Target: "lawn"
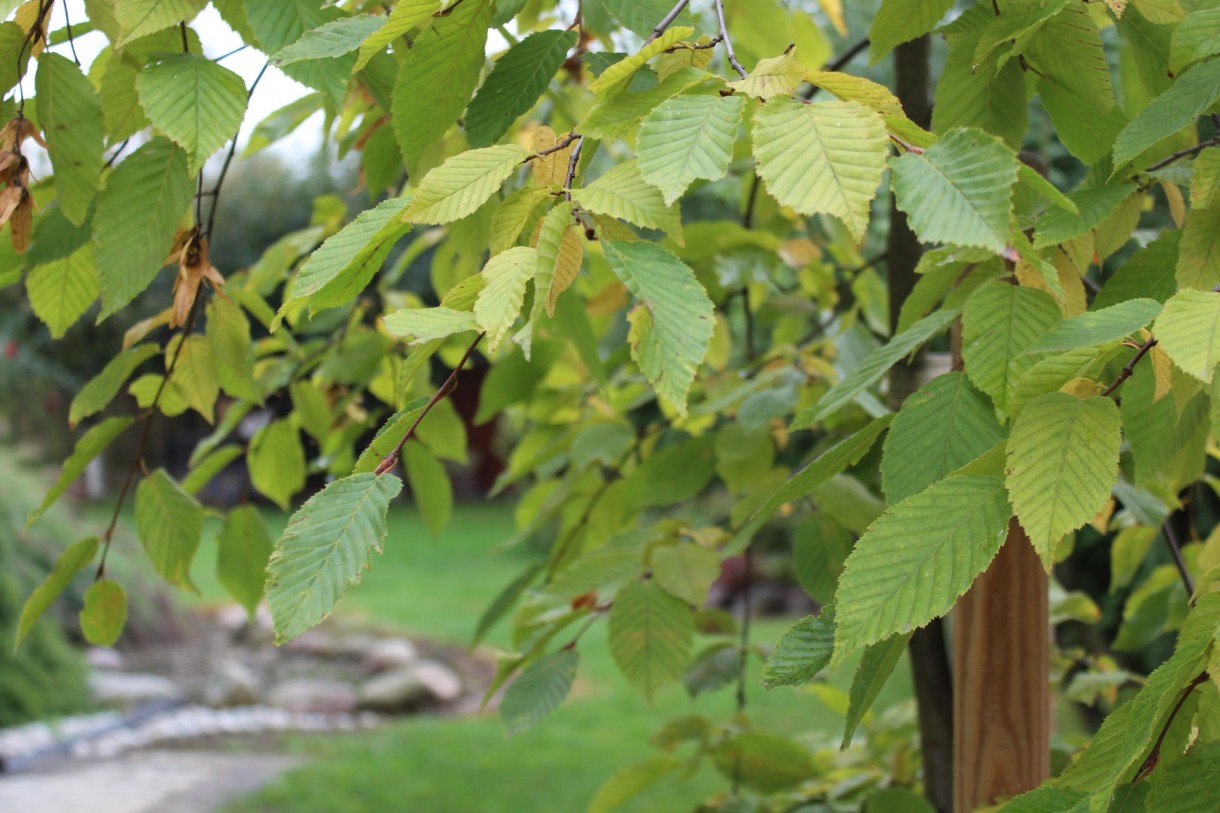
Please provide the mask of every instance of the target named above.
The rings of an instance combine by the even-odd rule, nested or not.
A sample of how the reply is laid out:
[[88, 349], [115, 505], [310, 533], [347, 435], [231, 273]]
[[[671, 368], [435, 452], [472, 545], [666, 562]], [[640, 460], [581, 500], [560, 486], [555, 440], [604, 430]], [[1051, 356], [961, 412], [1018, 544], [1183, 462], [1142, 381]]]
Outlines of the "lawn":
[[[493, 711], [468, 719], [418, 717], [360, 736], [293, 740], [290, 746], [316, 757], [308, 768], [290, 774], [265, 790], [228, 808], [228, 813], [354, 813], [396, 811], [431, 813], [575, 813], [584, 810], [597, 787], [613, 770], [655, 753], [645, 742], [666, 718], [694, 712], [721, 721], [733, 714], [731, 690], [691, 701], [681, 687], [670, 687], [651, 709], [618, 674], [605, 646], [605, 624], [598, 624], [581, 640], [581, 664], [574, 696], [540, 727], [506, 739]], [[511, 514], [505, 506], [462, 504], [444, 538], [434, 542], [411, 509], [394, 511], [386, 548], [360, 586], [350, 591], [340, 609], [397, 625], [433, 639], [466, 644], [486, 603], [528, 561], [526, 549], [498, 549], [511, 532]], [[753, 664], [747, 714], [760, 725], [791, 733], [837, 730], [842, 720], [809, 694], [787, 689], [766, 692], [758, 682], [761, 665]], [[725, 788], [725, 780], [709, 768], [686, 780], [665, 782], [624, 811], [691, 810], [700, 799]], [[207, 595], [215, 595], [215, 581], [206, 571], [215, 558], [207, 544], [201, 549], [194, 578]], [[755, 641], [772, 645], [787, 626], [788, 620], [765, 620], [755, 625]], [[901, 666], [878, 706], [886, 706], [910, 693], [906, 669]], [[831, 680], [844, 687], [851, 675], [850, 664]]]

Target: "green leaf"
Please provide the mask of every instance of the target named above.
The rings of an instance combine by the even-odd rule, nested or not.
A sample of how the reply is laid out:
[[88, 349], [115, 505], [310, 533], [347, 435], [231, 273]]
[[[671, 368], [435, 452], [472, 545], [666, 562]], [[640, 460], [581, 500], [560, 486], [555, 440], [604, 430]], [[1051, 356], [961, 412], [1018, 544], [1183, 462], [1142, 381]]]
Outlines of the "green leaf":
[[1120, 133], [1114, 147], [1114, 162], [1116, 167], [1120, 167], [1160, 141], [1183, 129], [1211, 107], [1220, 97], [1220, 60], [1213, 60], [1195, 65], [1178, 77], [1170, 88], [1149, 103]]
[[966, 373], [977, 387], [990, 396], [1001, 414], [1010, 412], [1010, 393], [1022, 374], [1037, 361], [1033, 356], [1020, 357], [1023, 351], [1060, 320], [1061, 313], [1055, 300], [1046, 292], [999, 282], [989, 282], [979, 287], [967, 302], [963, 317], [963, 355]]
[[892, 161], [894, 193], [898, 207], [906, 213], [915, 232], [925, 241], [979, 247], [1002, 253], [1008, 240], [1012, 190], [1017, 178], [1017, 160], [1012, 151], [996, 138], [978, 130], [958, 129], [949, 132], [922, 155], [910, 153]]
[[156, 138], [143, 146], [116, 167], [99, 196], [94, 223], [95, 256], [103, 303], [101, 318], [110, 316], [129, 303], [149, 285], [164, 262], [178, 226], [192, 199], [195, 184], [188, 172], [188, 157], [184, 151], [165, 138]]
[[1174, 28], [1172, 36], [1168, 68], [1176, 74], [1189, 65], [1220, 53], [1220, 8], [1198, 8]]
[[[834, 593], [846, 559], [854, 545], [855, 535], [835, 521], [827, 516], [815, 515], [809, 516], [799, 521], [793, 533], [793, 560], [792, 565], [796, 578], [804, 592], [820, 604], [833, 602]], [[815, 494], [825, 494], [820, 488]]]
[[1120, 438], [1120, 420], [1117, 406], [1109, 398], [1093, 397], [1082, 400], [1063, 392], [1052, 392], [1033, 400], [1016, 419], [1007, 447], [1007, 483], [1017, 517], [1048, 570], [1053, 562], [1056, 545], [1064, 535], [1088, 523], [1104, 505], [1117, 478]]
[[739, 93], [766, 101], [778, 96], [790, 96], [795, 92], [802, 82], [806, 81], [807, 68], [797, 59], [795, 46], [778, 57], [761, 59], [748, 76], [738, 81], [729, 82], [728, 86]]
[[627, 496], [631, 504], [639, 508], [656, 507], [675, 504], [694, 499], [715, 477], [714, 438], [708, 435], [665, 447], [648, 457], [630, 474], [627, 486]]
[[466, 107], [478, 81], [485, 59], [485, 42], [494, 3], [483, 0], [470, 0], [456, 6], [449, 15], [440, 18], [417, 38], [411, 48], [405, 52], [394, 88], [391, 110], [395, 132], [409, 172], [414, 173], [423, 151], [444, 134]]
[[414, 223], [437, 224], [448, 223], [471, 215], [498, 191], [502, 183], [514, 173], [527, 155], [524, 149], [514, 144], [507, 144], [463, 152], [451, 158], [424, 177], [403, 216], [407, 220]]
[[411, 227], [402, 218], [410, 203], [409, 198], [393, 198], [382, 202], [373, 208], [360, 213], [355, 219], [325, 241], [309, 257], [296, 274], [284, 303], [309, 296], [311, 313], [348, 303], [362, 292], [396, 243]]
[[775, 793], [789, 789], [817, 775], [810, 751], [792, 739], [765, 732], [746, 732], [738, 735], [718, 746], [711, 756], [718, 770], [727, 777], [739, 777], [744, 786], [765, 793]]
[[190, 566], [200, 541], [204, 514], [202, 507], [189, 495], [161, 468], [139, 483], [135, 499], [135, 516], [138, 533], [145, 550], [155, 569], [167, 582], [194, 590], [189, 577]]
[[72, 544], [57, 557], [51, 571], [41, 583], [34, 589], [23, 604], [18, 622], [14, 646], [14, 652], [39, 619], [68, 586], [74, 577], [90, 564], [95, 557], [100, 543], [96, 537], [90, 537]]
[[252, 617], [262, 598], [267, 565], [272, 551], [273, 542], [263, 522], [258, 508], [250, 504], [231, 509], [217, 538], [218, 553], [217, 564], [217, 577], [224, 588]]
[[402, 482], [396, 476], [361, 473], [334, 481], [312, 497], [294, 514], [276, 545], [268, 565], [267, 595], [278, 642], [290, 640], [330, 615], [347, 586], [357, 584], [370, 564], [372, 553], [381, 551], [386, 532], [386, 513], [390, 502], [401, 490]]
[[656, 584], [673, 596], [697, 607], [702, 607], [706, 600], [711, 585], [719, 578], [721, 567], [720, 556], [716, 551], [701, 547], [696, 544], [678, 544], [678, 545], [659, 548], [653, 552], [652, 559], [653, 578]]
[[1024, 353], [1038, 353], [1062, 351], [1099, 345], [1112, 341], [1122, 339], [1144, 327], [1160, 313], [1162, 304], [1152, 299], [1132, 299], [1109, 307], [1082, 314], [1059, 322], [1026, 349]]
[[[211, 346], [204, 336], [195, 335], [184, 338], [179, 337], [167, 347], [166, 365], [174, 364], [167, 391], [188, 407], [194, 409], [210, 424], [213, 420], [214, 407], [219, 394], [219, 380]], [[182, 343], [181, 351], [177, 350], [178, 342]]]
[[61, 55], [45, 51], [40, 57], [35, 86], [38, 117], [44, 133], [55, 176], [54, 180], [61, 211], [75, 225], [82, 224], [97, 193], [104, 160], [103, 151], [103, 116], [101, 102], [92, 85], [72, 61]]
[[1135, 252], [1107, 281], [1090, 306], [1095, 310], [1110, 306], [1129, 299], [1145, 297], [1164, 303], [1177, 291], [1174, 270], [1179, 254], [1180, 232], [1175, 230], [1162, 233], [1158, 238]]
[[531, 110], [565, 60], [567, 52], [576, 44], [577, 31], [548, 30], [531, 34], [510, 48], [496, 63], [467, 109], [465, 119], [467, 140], [472, 147], [484, 147], [492, 145], [502, 137], [517, 118]]
[[282, 509], [287, 510], [292, 496], [304, 488], [306, 476], [306, 463], [297, 428], [292, 421], [284, 419], [274, 421], [260, 429], [252, 438], [248, 455], [248, 462], [251, 481], [255, 488], [274, 502]]
[[1153, 331], [1161, 347], [1182, 370], [1207, 384], [1211, 382], [1216, 365], [1220, 360], [1220, 294], [1188, 289], [1179, 292], [1168, 301], [1157, 320]]
[[255, 352], [250, 333], [249, 323], [240, 306], [230, 300], [216, 296], [209, 300], [206, 311], [207, 317], [206, 337], [212, 352], [220, 385], [227, 394], [234, 398], [257, 402], [262, 400], [254, 375]]
[[[1078, 97], [1091, 100], [1092, 104], [1105, 110], [1115, 106], [1109, 67], [1098, 26], [1083, 4], [1059, 2], [1060, 9], [1035, 28], [1021, 54], [1026, 62], [1042, 76], [1049, 77]], [[1056, 4], [1047, 4], [1052, 10]]]
[[440, 0], [400, 0], [393, 8], [388, 17], [384, 18], [382, 27], [370, 35], [360, 47], [359, 54], [355, 67], [357, 71], [363, 69], [374, 56], [392, 42], [422, 23], [431, 20], [436, 12], [440, 10]]
[[697, 95], [681, 95], [660, 104], [643, 120], [638, 141], [638, 156], [640, 172], [644, 179], [662, 191], [666, 205], [671, 205], [684, 194], [695, 179], [719, 180], [727, 174], [745, 101], [741, 96]]
[[134, 40], [157, 32], [191, 19], [200, 12], [205, 4], [204, 0], [117, 0], [113, 4], [115, 17], [120, 27], [121, 38], [114, 44], [121, 49]]
[[569, 693], [576, 676], [580, 654], [574, 649], [563, 649], [539, 658], [521, 673], [509, 686], [500, 705], [500, 716], [507, 735], [511, 735], [534, 726], [562, 704]]
[[795, 623], [786, 631], [768, 657], [762, 679], [763, 685], [769, 689], [779, 686], [797, 686], [808, 682], [829, 665], [833, 651], [835, 622], [833, 606], [825, 606], [819, 616], [806, 616]]
[[769, 497], [765, 504], [752, 515], [751, 519], [767, 518], [784, 503], [800, 499], [811, 493], [831, 478], [859, 462], [872, 448], [880, 434], [890, 426], [894, 418], [892, 414], [875, 419], [862, 429], [837, 443], [805, 466]]
[[1076, 811], [1075, 804], [1085, 798], [1080, 792], [1062, 788], [1044, 786], [1014, 798], [1001, 809], [1002, 813], [1061, 813], [1061, 811]]
[[[245, 6], [250, 27], [257, 38], [257, 43], [266, 54], [274, 54], [299, 40], [305, 33], [345, 15], [332, 4], [321, 4], [313, 0], [246, 0]], [[291, 78], [307, 86], [323, 92], [336, 107], [341, 107], [355, 60], [355, 54], [337, 58], [309, 61], [284, 66], [283, 70]]]
[[120, 584], [110, 579], [101, 579], [93, 583], [85, 593], [83, 607], [78, 615], [84, 638], [90, 645], [108, 647], [113, 646], [119, 638], [124, 628], [127, 616], [127, 607], [126, 596]]
[[837, 624], [833, 665], [841, 663], [851, 651], [912, 630], [948, 612], [956, 601], [988, 566], [1004, 542], [1011, 514], [1003, 481], [993, 477], [951, 476], [888, 509], [862, 536], [846, 562], [836, 597]]
[[682, 415], [686, 415], [688, 394], [698, 368], [706, 356], [714, 328], [712, 304], [691, 269], [670, 252], [654, 243], [606, 241], [601, 245], [609, 264], [640, 304], [630, 314], [632, 356], [661, 399]]
[[1208, 209], [1193, 209], [1187, 213], [1180, 240], [1178, 260], [1175, 271], [1175, 278], [1179, 287], [1210, 290], [1220, 283], [1220, 207]]
[[869, 796], [864, 809], [864, 813], [935, 813], [935, 808], [921, 795], [915, 791], [904, 787], [888, 787], [875, 792]]
[[589, 83], [588, 88], [600, 96], [609, 96], [626, 87], [630, 82], [635, 73], [651, 59], [677, 43], [693, 35], [693, 29], [687, 26], [671, 26], [659, 37], [648, 43], [639, 51], [613, 64], [604, 71], [593, 81]]
[[93, 252], [89, 245], [76, 250], [68, 257], [33, 267], [26, 278], [26, 286], [30, 304], [38, 318], [48, 326], [52, 338], [60, 339], [92, 305], [99, 293], [99, 282], [93, 259]]
[[892, 366], [910, 354], [927, 341], [947, 328], [958, 317], [959, 309], [950, 309], [937, 312], [917, 322], [907, 330], [897, 335], [885, 346], [870, 353], [867, 358], [830, 389], [814, 406], [802, 410], [795, 418], [790, 428], [794, 430], [810, 428], [853, 401], [881, 379]]
[[629, 140], [642, 120], [659, 104], [692, 87], [712, 78], [708, 72], [694, 68], [685, 68], [667, 76], [653, 87], [637, 91], [622, 90], [596, 103], [578, 127], [580, 132], [590, 138], [606, 140], [622, 139]]
[[[1202, 393], [1182, 399], [1178, 392], [1173, 392], [1174, 397], [1157, 397], [1156, 377], [1151, 370], [1146, 369], [1123, 385], [1121, 405], [1121, 417], [1133, 464], [1135, 486], [1154, 485], [1159, 477], [1168, 469], [1179, 454], [1198, 434], [1201, 426], [1207, 422], [1208, 398]], [[1191, 380], [1182, 375], [1182, 382], [1174, 381], [1173, 389], [1185, 389]]]
[[245, 448], [231, 444], [216, 449], [201, 456], [198, 463], [193, 466], [191, 470], [181, 481], [181, 487], [187, 493], [194, 496], [218, 474], [240, 457], [244, 456], [246, 452]]
[[1120, 183], [1071, 193], [1068, 197], [1078, 209], [1076, 214], [1060, 209], [1046, 212], [1038, 220], [1034, 236], [1034, 247], [1038, 249], [1063, 243], [1086, 234], [1101, 225], [1116, 212], [1122, 203], [1137, 192], [1137, 186], [1129, 183]]
[[[975, 64], [974, 53], [979, 37], [977, 32], [973, 35], [949, 37], [949, 53], [936, 88], [932, 119], [933, 129], [940, 134], [957, 127], [977, 128], [998, 136], [1011, 148], [1020, 149], [1028, 126], [1028, 106], [1025, 74], [1017, 60], [1009, 60], [1000, 66], [998, 53], [993, 55], [980, 65]], [[990, 19], [992, 15], [990, 8], [976, 6], [977, 11]]]
[[938, 377], [907, 398], [894, 421], [885, 441], [881, 469], [883, 487], [888, 503], [895, 504], [917, 493], [978, 457], [1003, 439], [1004, 435], [986, 398], [972, 387], [964, 373], [950, 373]]
[[620, 769], [605, 780], [595, 793], [586, 813], [612, 813], [657, 783], [666, 776], [684, 766], [684, 761], [675, 756], [660, 754]]
[[671, 11], [674, 4], [671, 0], [602, 0], [605, 7], [623, 26], [642, 37], [650, 36], [655, 26]]
[[72, 453], [63, 464], [62, 470], [55, 483], [45, 496], [40, 506], [29, 513], [26, 523], [27, 528], [33, 525], [84, 471], [88, 464], [104, 451], [133, 421], [132, 417], [116, 416], [107, 419], [90, 428], [77, 442]]
[[911, 637], [909, 633], [892, 636], [867, 648], [854, 675], [849, 693], [849, 707], [846, 715], [845, 730], [840, 748], [845, 749], [851, 744], [855, 731], [874, 702], [907, 646]]
[[528, 247], [516, 247], [496, 255], [489, 260], [483, 271], [487, 284], [479, 294], [474, 307], [474, 315], [479, 329], [487, 333], [490, 352], [494, 352], [521, 312], [526, 285], [535, 272], [536, 264], [536, 250]]
[[553, 318], [558, 298], [575, 280], [580, 271], [584, 258], [584, 236], [573, 218], [574, 206], [565, 200], [556, 205], [546, 216], [542, 222], [538, 236], [536, 264], [534, 283], [535, 296], [530, 318], [531, 323], [538, 323], [544, 310]]
[[1216, 789], [1220, 784], [1220, 742], [1213, 741], [1195, 745], [1181, 758], [1166, 764], [1154, 777], [1152, 788], [1148, 796], [1148, 810], [1162, 810], [1177, 813], [1206, 813], [1216, 808]]
[[884, 124], [879, 114], [857, 103], [834, 100], [809, 103], [786, 98], [775, 100], [759, 108], [754, 117], [753, 141], [759, 176], [772, 196], [782, 204], [806, 215], [817, 213], [830, 214], [842, 221], [857, 241], [863, 240], [867, 228], [871, 203], [884, 171], [888, 140]]
[[273, 65], [282, 66], [302, 61], [340, 57], [358, 49], [375, 32], [381, 29], [387, 22], [386, 18], [380, 15], [358, 14], [330, 21], [303, 33], [299, 39], [275, 53], [272, 57]]
[[453, 502], [452, 487], [444, 467], [430, 451], [420, 443], [408, 443], [403, 450], [405, 469], [415, 503], [426, 525], [434, 538], [439, 538], [447, 525], [452, 514]]
[[871, 23], [870, 32], [870, 63], [874, 64], [891, 51], [897, 45], [917, 38], [933, 30], [953, 5], [953, 0], [883, 0]]
[[586, 187], [572, 191], [572, 198], [584, 208], [592, 212], [621, 219], [640, 227], [663, 231], [680, 242], [681, 220], [677, 206], [666, 205], [662, 192], [644, 179], [637, 161], [633, 160], [618, 164]]
[[660, 689], [681, 677], [689, 661], [693, 635], [693, 617], [690, 609], [684, 602], [669, 595], [651, 582], [635, 581], [619, 592], [609, 613], [609, 648], [621, 672], [651, 703]]
[[386, 316], [383, 323], [386, 329], [390, 334], [400, 338], [408, 339], [411, 344], [446, 338], [454, 334], [479, 330], [475, 315], [469, 311], [460, 311], [445, 307], [433, 308], [408, 308], [399, 310]]
[[1011, 416], [1016, 416], [1036, 397], [1061, 389], [1066, 383], [1079, 378], [1096, 378], [1102, 373], [1107, 362], [1123, 347], [1115, 341], [1096, 347], [1086, 347], [1051, 355], [1041, 359], [1024, 371], [1014, 385], [1009, 386], [1007, 407]]
[[247, 92], [244, 81], [235, 73], [202, 56], [191, 54], [167, 56], [156, 64], [145, 67], [136, 82], [142, 108], [155, 128], [167, 135], [186, 151], [190, 169], [197, 172], [206, 159], [236, 135], [246, 112]]
[[1104, 110], [1100, 105], [1101, 100], [1083, 98], [1063, 87], [1047, 76], [1037, 83], [1042, 103], [1055, 127], [1056, 135], [1069, 152], [1087, 164], [1092, 165], [1108, 156], [1116, 138], [1128, 120], [1121, 109], [1116, 106]]
[[1057, 207], [1073, 214], [1078, 213], [1078, 207], [1071, 199], [1030, 166], [1021, 162], [1018, 167], [1018, 183], [1025, 190], [1043, 198]]
[[80, 390], [73, 400], [69, 408], [69, 425], [74, 426], [84, 419], [106, 408], [132, 373], [145, 361], [158, 353], [159, 349], [153, 345], [138, 345], [121, 353], [109, 361], [103, 369]]

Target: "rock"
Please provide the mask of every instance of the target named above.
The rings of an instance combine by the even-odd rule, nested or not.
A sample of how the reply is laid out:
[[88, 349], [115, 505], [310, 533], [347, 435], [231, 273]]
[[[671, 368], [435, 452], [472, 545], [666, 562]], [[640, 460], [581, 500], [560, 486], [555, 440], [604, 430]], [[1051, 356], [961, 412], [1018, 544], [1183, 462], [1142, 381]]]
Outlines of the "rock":
[[85, 661], [91, 668], [98, 669], [120, 670], [123, 666], [123, 657], [118, 651], [111, 648], [89, 647], [85, 653]]
[[209, 682], [204, 691], [204, 700], [210, 707], [221, 707], [251, 705], [258, 702], [259, 681], [257, 676], [247, 665], [236, 659], [229, 658], [222, 661], [216, 669], [214, 678]]
[[418, 659], [418, 652], [415, 646], [408, 640], [401, 638], [388, 638], [373, 641], [364, 652], [363, 665], [366, 674], [373, 674], [396, 668], [407, 666]]
[[431, 703], [449, 703], [459, 699], [463, 689], [461, 679], [449, 666], [433, 661], [421, 661], [388, 670], [375, 675], [364, 682], [360, 688], [359, 705], [361, 709], [385, 712], [400, 712]]
[[325, 659], [346, 658], [361, 659], [367, 649], [371, 646], [375, 639], [370, 635], [362, 633], [344, 633], [321, 628], [316, 628], [307, 631], [291, 641], [282, 648], [286, 651]]
[[181, 699], [181, 691], [172, 681], [159, 675], [142, 673], [126, 673], [114, 671], [94, 671], [88, 677], [89, 688], [93, 697], [99, 704], [126, 707], [137, 706], [157, 701]]
[[288, 679], [272, 687], [268, 694], [267, 702], [272, 706], [294, 712], [335, 713], [347, 713], [355, 710], [357, 705], [356, 691], [350, 686], [337, 681], [314, 679]]

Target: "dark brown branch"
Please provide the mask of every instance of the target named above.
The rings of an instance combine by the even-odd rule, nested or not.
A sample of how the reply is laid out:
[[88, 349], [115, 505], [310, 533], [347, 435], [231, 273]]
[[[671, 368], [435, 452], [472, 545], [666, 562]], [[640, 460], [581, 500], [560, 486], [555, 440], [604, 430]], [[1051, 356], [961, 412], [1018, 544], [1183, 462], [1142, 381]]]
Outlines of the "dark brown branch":
[[423, 420], [436, 405], [447, 397], [456, 389], [460, 372], [475, 350], [485, 334], [479, 333], [448, 377], [425, 406], [392, 451], [385, 456], [374, 470], [374, 474], [381, 475], [391, 470], [397, 463], [402, 450], [407, 442], [412, 438], [416, 430]]
[[69, 13], [68, 2], [63, 5], [64, 20], [66, 35], [74, 63], [79, 67], [81, 63], [76, 51]]
[[646, 45], [660, 37], [687, 6], [690, 0], [680, 0], [654, 29], [644, 43]]
[[1137, 783], [1151, 773], [1156, 767], [1159, 762], [1160, 752], [1169, 730], [1177, 715], [1194, 689], [1208, 680], [1209, 676], [1208, 671], [1203, 671], [1186, 686], [1163, 726], [1153, 747], [1147, 758], [1141, 765], [1132, 779], [1132, 783]]
[[531, 154], [522, 160], [522, 163], [528, 163], [536, 159], [561, 151], [566, 148], [575, 141], [582, 137], [576, 132], [570, 132], [551, 147], [539, 151]]
[[723, 0], [715, 0], [714, 4], [720, 31], [720, 36], [724, 44], [727, 58], [730, 65], [738, 74], [743, 79], [747, 77], [748, 73], [741, 65], [736, 55], [731, 38], [728, 31], [724, 13]]
[[1220, 135], [1216, 135], [1209, 139], [1202, 141], [1195, 145], [1178, 151], [1148, 167], [1145, 172], [1151, 173], [1184, 158], [1192, 156], [1212, 146], [1220, 145]]
[[564, 182], [563, 187], [565, 199], [570, 202], [572, 199], [571, 192], [571, 188], [574, 181], [583, 147], [584, 137], [581, 136], [576, 139], [576, 145], [572, 152]]
[[1101, 396], [1109, 396], [1123, 384], [1133, 373], [1135, 367], [1142, 358], [1157, 344], [1157, 340], [1153, 337], [1151, 337], [1141, 345], [1131, 360], [1125, 365], [1115, 381], [1103, 390]]
[[106, 161], [104, 165], [103, 169], [109, 169], [128, 145], [132, 139], [128, 138], [121, 143], [118, 147]]
[[1184, 561], [1181, 551], [1181, 546], [1169, 519], [1167, 519], [1161, 529], [1171, 556], [1177, 569], [1188, 596], [1193, 596], [1195, 591], [1194, 584]]

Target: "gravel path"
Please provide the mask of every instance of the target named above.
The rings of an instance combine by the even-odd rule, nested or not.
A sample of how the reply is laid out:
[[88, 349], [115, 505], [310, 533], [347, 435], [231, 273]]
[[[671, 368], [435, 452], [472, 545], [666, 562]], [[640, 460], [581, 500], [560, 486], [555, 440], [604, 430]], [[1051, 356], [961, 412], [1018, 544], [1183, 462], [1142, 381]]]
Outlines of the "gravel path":
[[0, 811], [31, 813], [212, 813], [223, 803], [234, 797], [252, 792], [287, 770], [301, 764], [300, 758], [271, 754], [168, 750], [131, 753], [111, 760], [68, 761], [36, 771], [0, 776]]

